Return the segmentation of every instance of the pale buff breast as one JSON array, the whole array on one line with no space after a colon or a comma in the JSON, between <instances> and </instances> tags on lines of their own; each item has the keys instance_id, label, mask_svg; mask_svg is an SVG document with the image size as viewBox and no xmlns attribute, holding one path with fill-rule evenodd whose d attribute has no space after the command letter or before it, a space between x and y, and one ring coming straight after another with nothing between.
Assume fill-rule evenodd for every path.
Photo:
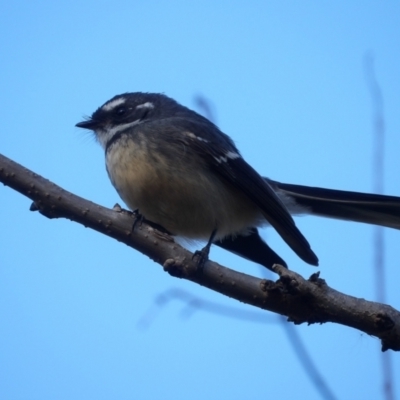
<instances>
[{"instance_id":1,"label":"pale buff breast","mask_svg":"<svg viewBox=\"0 0 400 400\"><path fill-rule=\"evenodd\" d=\"M125 138L119 143L110 147L107 152L106 157L107 170L112 183L127 206L133 210L137 209L145 218L162 226L173 234L192 239L208 239L213 230L217 228L217 239L242 231L250 226L260 225L265 220L254 204L243 194L234 190L230 184L221 181L216 175L209 172L203 164L194 163L183 145L178 156L173 158L162 156L148 147L142 142Z\"/></svg>"}]
</instances>

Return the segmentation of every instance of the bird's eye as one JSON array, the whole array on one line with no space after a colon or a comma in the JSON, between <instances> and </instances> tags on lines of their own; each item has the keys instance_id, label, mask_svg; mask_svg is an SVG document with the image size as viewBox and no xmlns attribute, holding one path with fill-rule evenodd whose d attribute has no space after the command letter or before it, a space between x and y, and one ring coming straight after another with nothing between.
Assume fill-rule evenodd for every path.
<instances>
[{"instance_id":1,"label":"bird's eye","mask_svg":"<svg viewBox=\"0 0 400 400\"><path fill-rule=\"evenodd\" d=\"M123 106L119 107L115 110L115 115L119 117L123 116L126 112L126 107L121 107Z\"/></svg>"}]
</instances>

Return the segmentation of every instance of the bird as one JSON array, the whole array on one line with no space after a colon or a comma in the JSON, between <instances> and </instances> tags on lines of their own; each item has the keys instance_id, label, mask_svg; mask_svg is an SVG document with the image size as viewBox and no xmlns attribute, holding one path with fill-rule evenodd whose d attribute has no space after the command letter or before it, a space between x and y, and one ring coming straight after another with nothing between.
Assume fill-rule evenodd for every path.
<instances>
[{"instance_id":1,"label":"bird","mask_svg":"<svg viewBox=\"0 0 400 400\"><path fill-rule=\"evenodd\" d=\"M352 192L282 183L262 176L244 160L232 139L205 117L161 93L129 92L114 96L76 126L94 132L95 137L105 152L106 169L111 182L126 205L146 220L156 224L172 235L191 240L204 240L208 243L201 251L201 259L206 262L212 243L269 269L276 263L287 267L287 263L260 237L259 228L270 224L299 258L310 265L317 266L319 261L306 238L297 227L292 215L307 214L366 223L400 229L400 197Z\"/></svg>"}]
</instances>

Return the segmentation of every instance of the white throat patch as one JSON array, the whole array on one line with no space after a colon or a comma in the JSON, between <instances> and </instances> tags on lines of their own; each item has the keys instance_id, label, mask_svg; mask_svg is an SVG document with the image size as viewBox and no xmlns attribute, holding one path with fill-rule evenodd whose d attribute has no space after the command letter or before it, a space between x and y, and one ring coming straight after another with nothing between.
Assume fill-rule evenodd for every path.
<instances>
[{"instance_id":1,"label":"white throat patch","mask_svg":"<svg viewBox=\"0 0 400 400\"><path fill-rule=\"evenodd\" d=\"M123 131L140 123L140 119L133 121L125 123L126 124L121 124L111 128L107 128L99 130L96 131L96 135L99 142L103 148L104 149L106 149L107 143L117 134Z\"/></svg>"}]
</instances>

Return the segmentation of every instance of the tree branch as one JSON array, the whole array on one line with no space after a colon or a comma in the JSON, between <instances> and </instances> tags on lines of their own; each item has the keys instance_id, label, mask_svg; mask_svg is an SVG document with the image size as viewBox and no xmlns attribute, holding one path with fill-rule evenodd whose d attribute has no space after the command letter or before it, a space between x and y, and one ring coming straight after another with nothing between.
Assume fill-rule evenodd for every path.
<instances>
[{"instance_id":1,"label":"tree branch","mask_svg":"<svg viewBox=\"0 0 400 400\"><path fill-rule=\"evenodd\" d=\"M141 252L164 267L171 275L189 280L242 302L286 316L296 324L333 322L352 327L379 338L382 344L382 350L400 350L400 313L390 306L357 298L343 294L329 287L324 280L320 279L318 273L313 275L307 280L296 273L278 265L272 268L280 276L276 282L258 278L232 270L210 261L202 269L198 269L191 253L174 242L172 237L143 222L138 224L132 229L135 218L132 214L118 209L109 209L86 200L67 191L0 154L0 181L34 201L30 210L37 210L47 218L67 218L111 237Z\"/></svg>"}]
</instances>

